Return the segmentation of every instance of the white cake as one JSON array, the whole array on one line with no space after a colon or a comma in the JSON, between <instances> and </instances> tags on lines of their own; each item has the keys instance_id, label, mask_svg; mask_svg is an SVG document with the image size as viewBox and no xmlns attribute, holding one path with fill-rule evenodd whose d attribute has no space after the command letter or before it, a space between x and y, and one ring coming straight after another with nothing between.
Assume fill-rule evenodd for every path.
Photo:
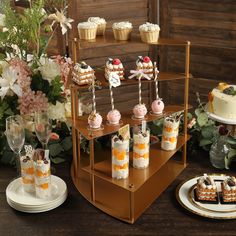
<instances>
[{"instance_id":1,"label":"white cake","mask_svg":"<svg viewBox=\"0 0 236 236\"><path fill-rule=\"evenodd\" d=\"M224 83L220 83L217 88L214 88L209 94L209 98L208 96L209 102L208 107L208 111L226 119L236 119L236 85L229 85Z\"/></svg>"}]
</instances>

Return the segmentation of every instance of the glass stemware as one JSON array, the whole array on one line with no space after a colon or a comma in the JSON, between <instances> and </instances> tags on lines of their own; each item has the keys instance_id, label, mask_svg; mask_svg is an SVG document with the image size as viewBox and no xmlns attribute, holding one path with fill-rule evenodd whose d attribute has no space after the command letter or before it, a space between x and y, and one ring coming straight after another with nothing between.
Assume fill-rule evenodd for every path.
<instances>
[{"instance_id":1,"label":"glass stemware","mask_svg":"<svg viewBox=\"0 0 236 236\"><path fill-rule=\"evenodd\" d=\"M47 149L47 144L50 138L51 133L52 129L52 122L50 118L49 117L47 112L36 112L35 115L35 130L37 137L42 145L43 149Z\"/></svg>"},{"instance_id":2,"label":"glass stemware","mask_svg":"<svg viewBox=\"0 0 236 236\"><path fill-rule=\"evenodd\" d=\"M21 173L20 172L20 161L19 163L20 153L21 151L25 141L25 137L24 122L21 116L17 115L13 116L11 116L6 119L6 132L5 132L9 146L13 152L17 154L16 163L17 170L17 174Z\"/></svg>"}]
</instances>

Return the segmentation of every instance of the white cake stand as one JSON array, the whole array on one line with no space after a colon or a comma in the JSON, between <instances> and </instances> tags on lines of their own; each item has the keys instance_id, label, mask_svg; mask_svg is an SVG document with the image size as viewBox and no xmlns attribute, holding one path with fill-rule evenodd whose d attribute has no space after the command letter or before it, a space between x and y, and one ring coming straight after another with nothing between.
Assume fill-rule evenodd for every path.
<instances>
[{"instance_id":1,"label":"white cake stand","mask_svg":"<svg viewBox=\"0 0 236 236\"><path fill-rule=\"evenodd\" d=\"M228 126L231 126L231 136L236 137L236 120L234 119L232 119L224 118L208 111L208 104L206 104L206 108L205 106L206 112L209 118L213 120Z\"/></svg>"}]
</instances>

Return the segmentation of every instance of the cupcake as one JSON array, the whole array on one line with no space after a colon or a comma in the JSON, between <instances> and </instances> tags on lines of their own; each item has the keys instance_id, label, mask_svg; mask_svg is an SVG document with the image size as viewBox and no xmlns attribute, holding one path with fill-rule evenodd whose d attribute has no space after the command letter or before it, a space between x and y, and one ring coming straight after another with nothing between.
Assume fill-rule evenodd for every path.
<instances>
[{"instance_id":1,"label":"cupcake","mask_svg":"<svg viewBox=\"0 0 236 236\"><path fill-rule=\"evenodd\" d=\"M148 22L144 24L139 26L139 29L142 41L148 43L153 43L158 41L160 28L159 25L155 24L153 24Z\"/></svg>"},{"instance_id":2,"label":"cupcake","mask_svg":"<svg viewBox=\"0 0 236 236\"><path fill-rule=\"evenodd\" d=\"M133 109L134 117L138 119L143 119L147 113L147 109L145 105L146 104L137 104Z\"/></svg>"},{"instance_id":3,"label":"cupcake","mask_svg":"<svg viewBox=\"0 0 236 236\"><path fill-rule=\"evenodd\" d=\"M89 17L88 20L88 22L92 22L96 24L97 24L97 31L96 35L103 35L105 34L106 26L106 22L104 18L96 17Z\"/></svg>"},{"instance_id":4,"label":"cupcake","mask_svg":"<svg viewBox=\"0 0 236 236\"><path fill-rule=\"evenodd\" d=\"M131 33L133 26L132 28L132 23L131 23L127 21L123 22L114 23L112 27L114 35L114 38L117 40L129 40Z\"/></svg>"},{"instance_id":5,"label":"cupcake","mask_svg":"<svg viewBox=\"0 0 236 236\"><path fill-rule=\"evenodd\" d=\"M163 99L158 98L160 99L157 99L153 101L151 106L152 110L153 113L157 115L160 114L162 114L164 109L164 104L162 100Z\"/></svg>"},{"instance_id":6,"label":"cupcake","mask_svg":"<svg viewBox=\"0 0 236 236\"><path fill-rule=\"evenodd\" d=\"M92 40L96 38L97 26L97 24L93 22L82 22L78 24L77 29L78 27L79 38L85 40Z\"/></svg>"},{"instance_id":7,"label":"cupcake","mask_svg":"<svg viewBox=\"0 0 236 236\"><path fill-rule=\"evenodd\" d=\"M116 109L109 111L107 115L107 119L109 123L109 124L114 125L115 125L119 124L120 118L121 120L121 115L119 111Z\"/></svg>"},{"instance_id":8,"label":"cupcake","mask_svg":"<svg viewBox=\"0 0 236 236\"><path fill-rule=\"evenodd\" d=\"M93 112L89 115L88 119L88 123L90 127L90 128L95 129L97 129L101 127L102 121L102 116L100 114Z\"/></svg>"}]
</instances>

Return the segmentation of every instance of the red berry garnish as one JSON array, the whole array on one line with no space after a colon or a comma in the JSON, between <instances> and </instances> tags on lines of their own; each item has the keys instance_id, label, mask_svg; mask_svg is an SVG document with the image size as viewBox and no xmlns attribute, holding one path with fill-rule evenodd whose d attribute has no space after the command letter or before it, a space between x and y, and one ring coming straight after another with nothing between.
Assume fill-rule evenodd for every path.
<instances>
[{"instance_id":1,"label":"red berry garnish","mask_svg":"<svg viewBox=\"0 0 236 236\"><path fill-rule=\"evenodd\" d=\"M148 63L151 61L149 57L147 56L146 55L143 59L143 62Z\"/></svg>"},{"instance_id":2,"label":"red berry garnish","mask_svg":"<svg viewBox=\"0 0 236 236\"><path fill-rule=\"evenodd\" d=\"M118 65L122 62L118 59L114 59L112 64L114 65Z\"/></svg>"}]
</instances>

